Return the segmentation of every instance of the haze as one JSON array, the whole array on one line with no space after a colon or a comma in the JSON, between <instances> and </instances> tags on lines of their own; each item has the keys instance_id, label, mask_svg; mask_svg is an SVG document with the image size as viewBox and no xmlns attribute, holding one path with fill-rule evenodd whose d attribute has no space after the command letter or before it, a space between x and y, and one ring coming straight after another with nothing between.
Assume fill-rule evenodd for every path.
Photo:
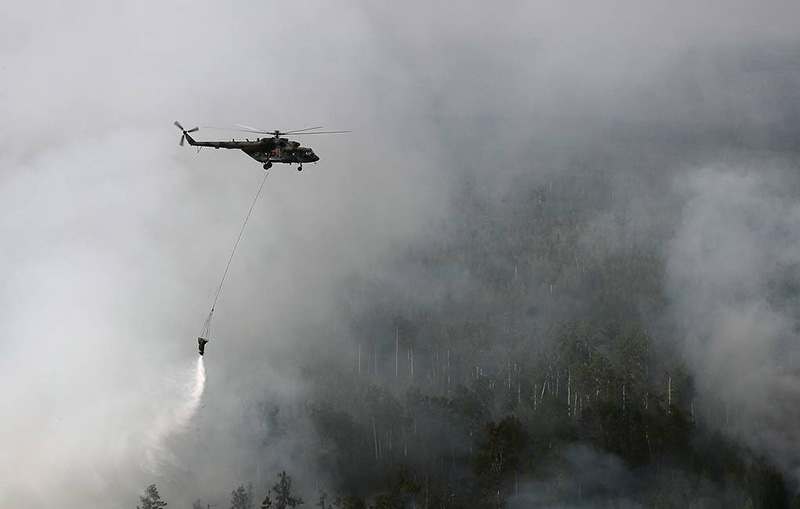
<instances>
[{"instance_id":1,"label":"haze","mask_svg":"<svg viewBox=\"0 0 800 509\"><path fill-rule=\"evenodd\" d=\"M509 2L492 5L475 2L197 2L17 2L7 5L0 21L0 312L0 506L134 507L143 488L155 482L172 508L199 499L225 505L228 492L251 481L260 489L275 471L288 470L310 506L321 484L335 492L338 476L320 465L320 436L305 414L324 392L310 374L316 365L353 373L361 342L347 325L365 303L434 313L466 294L476 313L502 313L454 259L425 274L412 270L414 253L455 231L477 226L462 214L464 195L501 210L506 201L533 199L527 190L556 183L556 192L592 193L586 168L600 168L617 201L610 209L590 211L577 236L587 260L625 251L628 242L651 246L663 262L667 304L636 303L643 325L670 342L695 379L699 408L726 407L707 422L778 466L794 494L800 480L797 280L800 207L800 5L796 2ZM353 134L302 138L322 159L301 173L280 164L272 169L220 296L206 357L207 384L202 406L187 427L172 435L156 462L148 461L154 423L184 402L196 360L196 340L236 235L264 171L242 152L179 147L175 119L187 127L244 124L284 130L319 125ZM526 274L539 288L524 297L540 314L555 320L603 313L593 303L559 296L545 303L540 297L565 281L533 265ZM257 458L247 435L254 406L269 400L292 422ZM394 338L389 331L379 372L394 375ZM229 139L231 133L201 129L196 139ZM606 462L579 448L575 462Z\"/></svg>"}]
</instances>

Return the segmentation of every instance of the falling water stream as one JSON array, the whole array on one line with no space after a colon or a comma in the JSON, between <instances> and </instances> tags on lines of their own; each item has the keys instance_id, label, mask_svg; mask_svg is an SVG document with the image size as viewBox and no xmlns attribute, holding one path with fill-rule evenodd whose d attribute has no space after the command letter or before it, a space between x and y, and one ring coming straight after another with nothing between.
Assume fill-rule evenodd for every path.
<instances>
[{"instance_id":1,"label":"falling water stream","mask_svg":"<svg viewBox=\"0 0 800 509\"><path fill-rule=\"evenodd\" d=\"M203 357L199 355L194 370L187 369L180 373L178 379L170 382L181 386L181 398L174 407L165 409L157 418L148 436L145 449L146 458L144 468L152 474L159 474L163 465L174 462L174 456L167 446L168 440L186 429L200 406L205 387L206 377Z\"/></svg>"}]
</instances>

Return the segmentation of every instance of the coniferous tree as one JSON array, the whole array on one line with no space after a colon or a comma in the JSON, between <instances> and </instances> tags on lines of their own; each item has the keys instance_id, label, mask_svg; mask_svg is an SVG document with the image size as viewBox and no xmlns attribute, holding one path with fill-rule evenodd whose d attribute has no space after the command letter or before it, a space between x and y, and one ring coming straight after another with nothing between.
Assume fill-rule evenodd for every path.
<instances>
[{"instance_id":1,"label":"coniferous tree","mask_svg":"<svg viewBox=\"0 0 800 509\"><path fill-rule=\"evenodd\" d=\"M260 509L270 509L274 507L274 505L270 497L271 491L268 491L268 492L264 500L261 504Z\"/></svg>"},{"instance_id":2,"label":"coniferous tree","mask_svg":"<svg viewBox=\"0 0 800 509\"><path fill-rule=\"evenodd\" d=\"M337 509L366 509L366 504L362 500L355 496L350 494L348 494L342 497L337 497L334 501L333 507Z\"/></svg>"},{"instance_id":3,"label":"coniferous tree","mask_svg":"<svg viewBox=\"0 0 800 509\"><path fill-rule=\"evenodd\" d=\"M283 471L278 474L279 479L275 484L272 489L275 495L274 507L277 509L282 509L295 508L300 505L303 505L304 503L301 497L296 497L292 495L292 477L288 475Z\"/></svg>"},{"instance_id":4,"label":"coniferous tree","mask_svg":"<svg viewBox=\"0 0 800 509\"><path fill-rule=\"evenodd\" d=\"M252 484L248 483L247 487L243 486L238 487L237 489L231 492L231 509L253 509L254 497Z\"/></svg>"},{"instance_id":5,"label":"coniferous tree","mask_svg":"<svg viewBox=\"0 0 800 509\"><path fill-rule=\"evenodd\" d=\"M140 500L141 506L137 505L137 509L160 509L167 506L166 502L162 501L155 484L152 484L146 488L144 496L140 496Z\"/></svg>"},{"instance_id":6,"label":"coniferous tree","mask_svg":"<svg viewBox=\"0 0 800 509\"><path fill-rule=\"evenodd\" d=\"M319 492L319 499L317 503L315 505L320 508L322 509L326 509L329 507L333 507L331 506L326 506L327 492L323 489L322 488Z\"/></svg>"}]
</instances>

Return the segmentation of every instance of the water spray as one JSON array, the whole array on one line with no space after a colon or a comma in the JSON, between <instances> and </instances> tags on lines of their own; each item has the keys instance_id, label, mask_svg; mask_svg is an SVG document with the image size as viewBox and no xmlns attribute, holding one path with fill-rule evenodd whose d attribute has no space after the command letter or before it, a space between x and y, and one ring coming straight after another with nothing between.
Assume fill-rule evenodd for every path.
<instances>
[{"instance_id":1,"label":"water spray","mask_svg":"<svg viewBox=\"0 0 800 509\"><path fill-rule=\"evenodd\" d=\"M184 370L181 377L186 381L180 389L184 399L171 409L167 409L157 418L146 442L146 460L145 469L156 475L165 463L174 463L174 457L167 448L166 444L168 440L177 434L183 432L189 424L200 406L205 387L206 377L203 356L198 356L194 371Z\"/></svg>"}]
</instances>

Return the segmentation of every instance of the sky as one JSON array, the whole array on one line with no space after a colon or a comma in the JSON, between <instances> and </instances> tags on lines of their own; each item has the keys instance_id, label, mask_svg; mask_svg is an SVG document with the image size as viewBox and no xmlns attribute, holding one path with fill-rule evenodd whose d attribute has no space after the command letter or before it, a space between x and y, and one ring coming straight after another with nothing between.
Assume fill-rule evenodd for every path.
<instances>
[{"instance_id":1,"label":"sky","mask_svg":"<svg viewBox=\"0 0 800 509\"><path fill-rule=\"evenodd\" d=\"M774 141L783 149L800 130L798 38L800 7L796 2L613 2L402 2L161 2L14 2L0 20L0 244L0 319L6 328L0 344L0 505L130 507L143 487L158 480L176 501L181 481L198 483L218 469L218 486L236 487L236 433L228 423L265 386L276 400L297 401L307 396L300 368L303 358L325 348L320 332L335 326L337 295L348 275L380 273L387 255L449 221L454 182L469 174L490 193L530 170L525 147L597 140L613 129L645 138L664 154L663 137L731 128L737 140L763 147L758 133L784 133ZM783 409L798 405L792 366L764 376L754 367L777 365L780 345L797 339L793 311L773 307L762 291L775 273L756 270L765 263L795 264L800 243L774 231L791 231L799 204L782 190L797 177L767 168L769 176L735 155L721 165L692 169L692 177L671 183L670 192L683 206L679 225L664 252L677 296L673 317L691 339L687 347L700 381L715 392L742 371L749 375L734 402L762 398L762 407L742 409L742 435L754 435L746 423L765 416L778 423L754 440L791 472L800 462ZM157 420L181 401L196 361L196 340L240 224L264 173L260 165L241 153L179 147L175 119L187 127L243 124L287 130L317 125L354 131L348 135L303 138L322 159L300 172L276 165L255 209L220 298L207 357L207 405L181 448L192 449L192 436L204 438L208 453L190 461L220 460L213 470L166 457L176 474L162 479L148 465L144 448ZM275 451L274 463L310 464L303 430ZM732 327L766 338L757 348L745 337L732 344L722 332ZM196 139L226 139L229 133L200 129ZM743 229L736 214L764 219ZM721 235L717 244L702 244L711 230ZM761 246L729 260L743 246ZM711 312L714 323L697 323Z\"/></svg>"}]
</instances>

